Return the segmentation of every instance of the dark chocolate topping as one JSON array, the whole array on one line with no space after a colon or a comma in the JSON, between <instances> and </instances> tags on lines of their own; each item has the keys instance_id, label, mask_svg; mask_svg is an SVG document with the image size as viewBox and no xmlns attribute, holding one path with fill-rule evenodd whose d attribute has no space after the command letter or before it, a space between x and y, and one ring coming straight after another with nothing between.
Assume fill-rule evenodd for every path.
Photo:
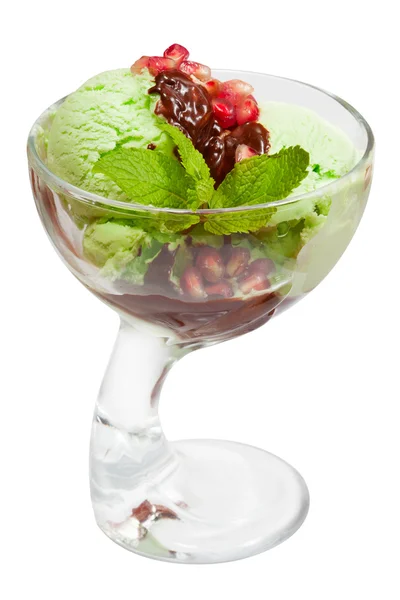
<instances>
[{"instance_id":1,"label":"dark chocolate topping","mask_svg":"<svg viewBox=\"0 0 400 600\"><path fill-rule=\"evenodd\" d=\"M218 186L235 164L235 152L238 145L244 144L250 147L258 154L268 153L269 147L269 133L260 123L250 122L230 130L223 130L217 121L214 115L211 97L206 89L202 85L195 82L188 76L177 70L170 70L159 73L155 79L156 85L149 89L149 93L160 93L160 100L156 107L156 113L164 116L170 124L179 128L192 142L196 149L202 153Z\"/></svg>"}]
</instances>

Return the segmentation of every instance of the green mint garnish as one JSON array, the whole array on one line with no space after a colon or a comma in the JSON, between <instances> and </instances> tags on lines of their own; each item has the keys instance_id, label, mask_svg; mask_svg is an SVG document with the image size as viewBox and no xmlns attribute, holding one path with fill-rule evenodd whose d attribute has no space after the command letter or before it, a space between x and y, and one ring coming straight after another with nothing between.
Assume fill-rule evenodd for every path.
<instances>
[{"instance_id":1,"label":"green mint garnish","mask_svg":"<svg viewBox=\"0 0 400 600\"><path fill-rule=\"evenodd\" d=\"M299 146L284 148L278 154L256 156L237 163L218 188L214 189L215 182L203 157L194 147L191 141L176 127L163 123L159 126L170 136L177 146L181 162L158 151L118 147L102 156L95 165L93 171L108 176L135 202L162 208L195 210L199 208L224 209L261 204L286 198L308 174L309 154ZM267 208L206 215L182 215L162 213L152 214L147 218L139 218L137 224L147 231L156 230L166 234L186 231L201 221L206 232L215 235L226 235L237 232L244 233L253 232L265 227L276 208Z\"/></svg>"},{"instance_id":2,"label":"green mint garnish","mask_svg":"<svg viewBox=\"0 0 400 600\"><path fill-rule=\"evenodd\" d=\"M163 124L162 128L171 138L177 146L180 157L187 174L192 178L192 182L188 191L191 207L194 210L202 205L207 205L210 201L214 192L215 181L211 178L209 168L204 159L202 154L196 149L192 143L177 127L167 124Z\"/></svg>"},{"instance_id":3,"label":"green mint garnish","mask_svg":"<svg viewBox=\"0 0 400 600\"><path fill-rule=\"evenodd\" d=\"M177 160L162 153L144 149L119 147L103 155L96 163L93 168L93 173L101 173L109 177L124 191L126 195L137 203L151 205L155 207L188 208L187 191L190 182L183 167Z\"/></svg>"},{"instance_id":4,"label":"green mint garnish","mask_svg":"<svg viewBox=\"0 0 400 600\"><path fill-rule=\"evenodd\" d=\"M237 163L234 168L226 177L212 197L210 204L211 208L224 208L260 204L286 198L301 182L306 177L309 160L309 154L299 146L282 149L278 154L256 156ZM266 225L276 209L270 208L244 211L211 215L208 218L204 228L213 233L227 234L237 232L249 232L256 231Z\"/></svg>"},{"instance_id":5,"label":"green mint garnish","mask_svg":"<svg viewBox=\"0 0 400 600\"><path fill-rule=\"evenodd\" d=\"M255 156L235 164L234 169L228 174L215 193L210 204L210 208L223 208L252 205L284 199L296 188L307 175L307 168L309 164L309 154L299 146L287 148L273 155L265 155Z\"/></svg>"},{"instance_id":6,"label":"green mint garnish","mask_svg":"<svg viewBox=\"0 0 400 600\"><path fill-rule=\"evenodd\" d=\"M153 214L141 221L142 227L147 230L150 231L155 229L165 234L177 233L188 229L200 222L200 217L195 214L182 215L163 213L156 213L158 214Z\"/></svg>"},{"instance_id":7,"label":"green mint garnish","mask_svg":"<svg viewBox=\"0 0 400 600\"><path fill-rule=\"evenodd\" d=\"M268 209L260 209L248 211L227 212L219 214L215 214L207 215L207 219L204 225L205 229L209 232L218 235L228 235L236 232L245 233L257 231L266 225L274 212L274 208Z\"/></svg>"}]
</instances>

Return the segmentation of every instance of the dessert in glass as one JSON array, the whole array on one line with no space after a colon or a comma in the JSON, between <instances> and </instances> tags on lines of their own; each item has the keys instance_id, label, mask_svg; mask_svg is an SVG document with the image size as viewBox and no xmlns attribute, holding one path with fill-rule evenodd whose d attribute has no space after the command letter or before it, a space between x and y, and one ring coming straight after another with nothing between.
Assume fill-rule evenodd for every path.
<instances>
[{"instance_id":1,"label":"dessert in glass","mask_svg":"<svg viewBox=\"0 0 400 600\"><path fill-rule=\"evenodd\" d=\"M161 388L172 364L191 351L239 336L260 326L309 292L327 275L347 247L362 217L371 184L374 142L370 127L357 111L342 100L318 88L292 80L250 72L212 71L206 66L190 60L186 49L175 43L160 56L143 56L129 68L101 73L44 112L35 123L28 139L28 156L32 188L40 217L53 245L73 274L94 294L120 314L121 326L95 407L90 452L91 495L97 524L111 539L127 549L152 558L185 563L209 563L239 559L267 550L292 535L304 521L310 503L306 483L295 469L273 454L244 444L214 440L167 441L157 415Z\"/></svg>"}]
</instances>

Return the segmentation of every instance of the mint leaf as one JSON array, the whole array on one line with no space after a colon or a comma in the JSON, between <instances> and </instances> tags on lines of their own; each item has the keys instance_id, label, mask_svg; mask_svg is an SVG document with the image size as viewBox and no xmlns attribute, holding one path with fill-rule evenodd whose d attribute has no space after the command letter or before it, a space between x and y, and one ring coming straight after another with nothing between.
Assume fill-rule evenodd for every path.
<instances>
[{"instance_id":1,"label":"mint leaf","mask_svg":"<svg viewBox=\"0 0 400 600\"><path fill-rule=\"evenodd\" d=\"M141 227L146 231L154 235L158 232L162 234L174 234L185 231L200 222L200 217L194 214L183 214L183 215L171 213L151 213L148 217L140 218L134 220L136 225Z\"/></svg>"},{"instance_id":2,"label":"mint leaf","mask_svg":"<svg viewBox=\"0 0 400 600\"><path fill-rule=\"evenodd\" d=\"M96 173L102 173L111 178L130 198L139 203L153 206L195 210L201 206L213 208L225 208L254 205L285 198L306 177L309 160L309 154L299 146L286 148L273 156L263 155L244 160L236 164L216 191L207 165L201 153L196 150L190 140L176 127L163 123L161 127L177 145L182 164L163 153L140 149L119 147L101 157L92 170ZM254 232L266 226L276 208L266 208L207 215L202 225L206 234L219 235ZM162 213L153 213L145 218L133 216L135 225L146 231L172 235L188 230L200 222L200 216Z\"/></svg>"},{"instance_id":3,"label":"mint leaf","mask_svg":"<svg viewBox=\"0 0 400 600\"><path fill-rule=\"evenodd\" d=\"M309 163L309 154L299 146L282 149L279 153L272 155L262 155L243 160L236 164L233 170L228 174L215 193L210 203L210 208L223 208L259 204L284 199L297 187L306 176Z\"/></svg>"},{"instance_id":4,"label":"mint leaf","mask_svg":"<svg viewBox=\"0 0 400 600\"><path fill-rule=\"evenodd\" d=\"M183 168L177 160L160 152L150 151L146 149L118 147L103 155L96 163L93 168L93 173L102 173L111 179L134 201L141 204L152 205L156 207L183 208L188 208L187 192L190 182Z\"/></svg>"},{"instance_id":5,"label":"mint leaf","mask_svg":"<svg viewBox=\"0 0 400 600\"><path fill-rule=\"evenodd\" d=\"M183 165L189 175L195 179L198 180L210 178L210 171L201 153L196 149L191 141L178 127L165 123L160 126L171 138L178 148L179 154Z\"/></svg>"},{"instance_id":6,"label":"mint leaf","mask_svg":"<svg viewBox=\"0 0 400 600\"><path fill-rule=\"evenodd\" d=\"M192 142L178 127L167 124L163 124L161 127L171 138L178 148L178 151L183 165L189 175L197 180L205 180L210 179L213 184L215 183L210 174L210 170L203 156L194 146Z\"/></svg>"},{"instance_id":7,"label":"mint leaf","mask_svg":"<svg viewBox=\"0 0 400 600\"><path fill-rule=\"evenodd\" d=\"M214 192L214 184L211 178L208 180L193 180L188 189L188 207L193 210L195 210L203 206L208 205Z\"/></svg>"},{"instance_id":8,"label":"mint leaf","mask_svg":"<svg viewBox=\"0 0 400 600\"><path fill-rule=\"evenodd\" d=\"M182 214L171 212L152 212L137 210L133 211L129 210L129 219L127 218L127 211L121 210L121 213L127 220L117 219L121 222L140 229L151 234L154 238L157 234L164 235L173 234L185 231L200 222L200 216L193 214Z\"/></svg>"},{"instance_id":9,"label":"mint leaf","mask_svg":"<svg viewBox=\"0 0 400 600\"><path fill-rule=\"evenodd\" d=\"M195 215L173 215L159 214L154 225L157 225L158 230L162 233L176 233L183 232L199 222L200 220L199 216Z\"/></svg>"},{"instance_id":10,"label":"mint leaf","mask_svg":"<svg viewBox=\"0 0 400 600\"><path fill-rule=\"evenodd\" d=\"M194 210L203 204L208 204L214 192L215 181L211 178L209 168L206 163L203 156L194 146L190 139L186 137L184 133L176 127L169 124L164 124L160 126L171 138L176 145L183 165L187 173L194 181L193 185L191 189L194 193L191 199L191 208Z\"/></svg>"},{"instance_id":11,"label":"mint leaf","mask_svg":"<svg viewBox=\"0 0 400 600\"><path fill-rule=\"evenodd\" d=\"M258 231L260 228L265 227L275 210L273 207L269 209L259 209L248 211L229 212L218 214L213 214L207 215L207 219L204 224L204 228L209 232L218 235L227 235L238 232L243 233Z\"/></svg>"}]
</instances>

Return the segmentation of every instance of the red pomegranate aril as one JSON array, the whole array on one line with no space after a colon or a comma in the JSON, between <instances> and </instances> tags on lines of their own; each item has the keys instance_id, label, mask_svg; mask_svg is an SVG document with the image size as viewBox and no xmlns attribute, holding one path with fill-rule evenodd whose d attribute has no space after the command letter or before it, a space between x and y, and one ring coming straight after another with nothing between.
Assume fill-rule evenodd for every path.
<instances>
[{"instance_id":1,"label":"red pomegranate aril","mask_svg":"<svg viewBox=\"0 0 400 600\"><path fill-rule=\"evenodd\" d=\"M250 251L246 248L236 247L232 249L230 257L226 265L226 274L230 277L236 277L241 275L246 269L250 259Z\"/></svg>"},{"instance_id":2,"label":"red pomegranate aril","mask_svg":"<svg viewBox=\"0 0 400 600\"><path fill-rule=\"evenodd\" d=\"M206 89L212 98L213 97L217 97L220 91L221 87L221 83L220 81L215 79L211 79L211 80L204 82L202 82L202 84Z\"/></svg>"},{"instance_id":3,"label":"red pomegranate aril","mask_svg":"<svg viewBox=\"0 0 400 600\"><path fill-rule=\"evenodd\" d=\"M231 286L228 281L220 280L222 281L206 286L205 289L209 296L221 296L225 298L229 298L233 296L233 291Z\"/></svg>"},{"instance_id":4,"label":"red pomegranate aril","mask_svg":"<svg viewBox=\"0 0 400 600\"><path fill-rule=\"evenodd\" d=\"M139 506L135 507L132 511L131 516L135 518L141 523L145 522L154 512L154 509L152 504L147 500L144 500Z\"/></svg>"},{"instance_id":5,"label":"red pomegranate aril","mask_svg":"<svg viewBox=\"0 0 400 600\"><path fill-rule=\"evenodd\" d=\"M130 68L131 72L135 74L142 72L142 70L148 66L150 58L149 56L143 56L137 60L133 64Z\"/></svg>"},{"instance_id":6,"label":"red pomegranate aril","mask_svg":"<svg viewBox=\"0 0 400 600\"><path fill-rule=\"evenodd\" d=\"M258 154L253 149L248 146L244 144L239 144L236 149L235 154L235 162L239 162L243 160L243 159L250 158Z\"/></svg>"},{"instance_id":7,"label":"red pomegranate aril","mask_svg":"<svg viewBox=\"0 0 400 600\"><path fill-rule=\"evenodd\" d=\"M214 114L219 124L225 129L227 129L235 126L237 122L236 117L236 113L234 105L230 101L226 99L221 98L213 99L213 108Z\"/></svg>"},{"instance_id":8,"label":"red pomegranate aril","mask_svg":"<svg viewBox=\"0 0 400 600\"><path fill-rule=\"evenodd\" d=\"M183 72L187 75L193 75L201 81L207 81L211 79L211 70L208 66L192 61L183 61L179 68Z\"/></svg>"},{"instance_id":9,"label":"red pomegranate aril","mask_svg":"<svg viewBox=\"0 0 400 600\"><path fill-rule=\"evenodd\" d=\"M247 294L253 291L259 291L266 290L270 286L270 282L265 274L261 272L257 272L253 273L247 273L240 278L239 282L239 288L243 294Z\"/></svg>"},{"instance_id":10,"label":"red pomegranate aril","mask_svg":"<svg viewBox=\"0 0 400 600\"><path fill-rule=\"evenodd\" d=\"M249 84L241 80L229 80L222 83L222 88L220 93L220 97L228 99L236 106L243 99L254 91L253 87Z\"/></svg>"},{"instance_id":11,"label":"red pomegranate aril","mask_svg":"<svg viewBox=\"0 0 400 600\"><path fill-rule=\"evenodd\" d=\"M199 270L195 267L187 267L182 276L180 280L180 283L182 290L193 298L198 299L203 299L207 297L207 294L204 288L202 275Z\"/></svg>"},{"instance_id":12,"label":"red pomegranate aril","mask_svg":"<svg viewBox=\"0 0 400 600\"><path fill-rule=\"evenodd\" d=\"M267 276L275 272L275 266L274 262L270 259L266 258L257 259L251 263L248 268L249 273L263 273Z\"/></svg>"},{"instance_id":13,"label":"red pomegranate aril","mask_svg":"<svg viewBox=\"0 0 400 600\"><path fill-rule=\"evenodd\" d=\"M196 266L205 280L211 283L215 283L221 280L224 274L225 268L220 254L216 249L209 247L204 247L199 252L196 261Z\"/></svg>"},{"instance_id":14,"label":"red pomegranate aril","mask_svg":"<svg viewBox=\"0 0 400 600\"><path fill-rule=\"evenodd\" d=\"M163 57L158 57L154 56L149 58L148 68L151 74L154 76L161 72L175 68L175 62L171 59Z\"/></svg>"},{"instance_id":15,"label":"red pomegranate aril","mask_svg":"<svg viewBox=\"0 0 400 600\"><path fill-rule=\"evenodd\" d=\"M164 51L164 57L172 60L175 62L175 66L178 67L184 61L189 57L189 52L186 48L179 44L173 44Z\"/></svg>"},{"instance_id":16,"label":"red pomegranate aril","mask_svg":"<svg viewBox=\"0 0 400 600\"><path fill-rule=\"evenodd\" d=\"M256 101L252 98L248 97L241 102L237 107L236 111L237 115L237 122L239 126L248 122L257 121L259 117L260 112Z\"/></svg>"}]
</instances>

